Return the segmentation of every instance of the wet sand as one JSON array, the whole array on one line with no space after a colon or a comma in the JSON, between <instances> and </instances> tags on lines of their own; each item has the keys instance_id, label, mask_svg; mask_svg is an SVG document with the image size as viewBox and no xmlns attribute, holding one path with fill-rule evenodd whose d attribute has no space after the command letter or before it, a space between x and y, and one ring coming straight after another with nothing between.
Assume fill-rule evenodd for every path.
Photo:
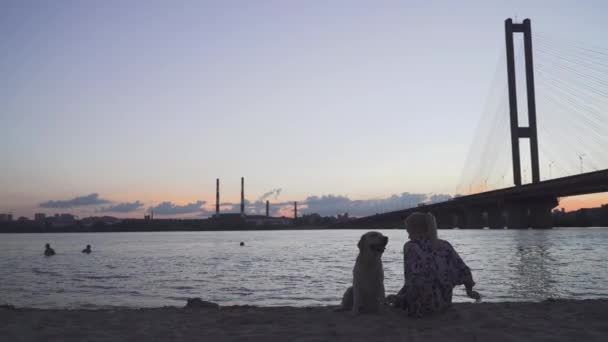
<instances>
[{"instance_id":1,"label":"wet sand","mask_svg":"<svg viewBox=\"0 0 608 342\"><path fill-rule=\"evenodd\" d=\"M401 310L388 309L380 314L354 316L348 312L334 312L332 307L299 308L287 307L252 307L242 306L222 307L218 309L196 309L171 307L148 309L56 310L0 308L0 335L2 341L276 341L517 341L608 341L608 299L575 301L547 301L539 303L459 303L443 314L419 319L407 317Z\"/></svg>"}]
</instances>

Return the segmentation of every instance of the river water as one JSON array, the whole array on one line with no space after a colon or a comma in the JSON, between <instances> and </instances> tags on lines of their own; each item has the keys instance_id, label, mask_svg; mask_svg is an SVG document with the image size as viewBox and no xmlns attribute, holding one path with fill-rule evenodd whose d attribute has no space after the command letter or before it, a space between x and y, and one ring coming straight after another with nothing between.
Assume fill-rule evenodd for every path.
<instances>
[{"instance_id":1,"label":"river water","mask_svg":"<svg viewBox=\"0 0 608 342\"><path fill-rule=\"evenodd\" d=\"M225 305L231 304L308 306L338 304L343 292L352 280L352 268L358 251L356 244L364 230L303 230L299 231L239 231L205 232L24 234L0 234L0 304L8 303L21 307L64 308L92 308L112 306L153 307L168 305L184 306L186 298L198 297ZM450 242L473 271L478 290L487 302L522 301L538 301L550 298L608 298L608 229L601 228L545 230L440 230L439 235ZM408 234L403 230L381 230L390 240L383 258L387 294L398 292L403 280L402 247ZM47 241L58 253L52 257L43 257L44 245ZM469 301L461 287L454 291L454 301ZM88 244L92 244L93 254L87 255L79 252ZM238 246L242 240L246 246Z\"/></svg>"}]
</instances>

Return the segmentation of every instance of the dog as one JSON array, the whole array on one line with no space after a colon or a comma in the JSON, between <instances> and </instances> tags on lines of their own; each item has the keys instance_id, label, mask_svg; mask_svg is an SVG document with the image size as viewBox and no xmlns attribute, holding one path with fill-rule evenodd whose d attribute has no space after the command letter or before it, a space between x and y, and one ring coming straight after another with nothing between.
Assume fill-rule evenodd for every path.
<instances>
[{"instance_id":1,"label":"dog","mask_svg":"<svg viewBox=\"0 0 608 342\"><path fill-rule=\"evenodd\" d=\"M359 252L353 270L353 285L347 289L343 296L341 304L337 311L351 311L355 314L364 313L374 313L379 311L385 301L384 276L383 268L381 257L385 249L389 238L378 232L372 231L364 234L360 239L358 243Z\"/></svg>"}]
</instances>

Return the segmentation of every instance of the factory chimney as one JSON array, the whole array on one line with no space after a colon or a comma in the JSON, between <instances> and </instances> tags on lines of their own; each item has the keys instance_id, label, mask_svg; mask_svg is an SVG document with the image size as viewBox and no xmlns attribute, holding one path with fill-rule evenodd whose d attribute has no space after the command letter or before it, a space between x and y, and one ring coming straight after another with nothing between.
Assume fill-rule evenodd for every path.
<instances>
[{"instance_id":1,"label":"factory chimney","mask_svg":"<svg viewBox=\"0 0 608 342\"><path fill-rule=\"evenodd\" d=\"M216 215L219 216L220 212L220 181L218 177L216 180Z\"/></svg>"},{"instance_id":2,"label":"factory chimney","mask_svg":"<svg viewBox=\"0 0 608 342\"><path fill-rule=\"evenodd\" d=\"M243 215L245 212L245 206L244 189L244 177L241 177L241 214Z\"/></svg>"},{"instance_id":3,"label":"factory chimney","mask_svg":"<svg viewBox=\"0 0 608 342\"><path fill-rule=\"evenodd\" d=\"M297 201L295 201L294 204L294 219L297 219L298 215L297 208Z\"/></svg>"},{"instance_id":4,"label":"factory chimney","mask_svg":"<svg viewBox=\"0 0 608 342\"><path fill-rule=\"evenodd\" d=\"M269 217L269 202L267 199L266 204L266 217Z\"/></svg>"}]
</instances>

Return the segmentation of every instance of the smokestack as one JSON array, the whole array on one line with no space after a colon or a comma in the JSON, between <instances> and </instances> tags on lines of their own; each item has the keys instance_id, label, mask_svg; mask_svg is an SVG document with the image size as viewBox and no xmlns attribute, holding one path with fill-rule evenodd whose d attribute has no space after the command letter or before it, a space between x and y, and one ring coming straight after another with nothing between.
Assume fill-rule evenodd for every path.
<instances>
[{"instance_id":1,"label":"smokestack","mask_svg":"<svg viewBox=\"0 0 608 342\"><path fill-rule=\"evenodd\" d=\"M294 204L294 219L297 219L298 215L297 210L297 201L295 201Z\"/></svg>"},{"instance_id":2,"label":"smokestack","mask_svg":"<svg viewBox=\"0 0 608 342\"><path fill-rule=\"evenodd\" d=\"M269 202L267 199L266 204L266 217L269 217Z\"/></svg>"},{"instance_id":3,"label":"smokestack","mask_svg":"<svg viewBox=\"0 0 608 342\"><path fill-rule=\"evenodd\" d=\"M244 193L244 177L241 177L241 214L244 214L245 210L244 209L245 204Z\"/></svg>"},{"instance_id":4,"label":"smokestack","mask_svg":"<svg viewBox=\"0 0 608 342\"><path fill-rule=\"evenodd\" d=\"M220 181L218 177L216 180L216 215L218 215L219 217L220 211Z\"/></svg>"}]
</instances>

